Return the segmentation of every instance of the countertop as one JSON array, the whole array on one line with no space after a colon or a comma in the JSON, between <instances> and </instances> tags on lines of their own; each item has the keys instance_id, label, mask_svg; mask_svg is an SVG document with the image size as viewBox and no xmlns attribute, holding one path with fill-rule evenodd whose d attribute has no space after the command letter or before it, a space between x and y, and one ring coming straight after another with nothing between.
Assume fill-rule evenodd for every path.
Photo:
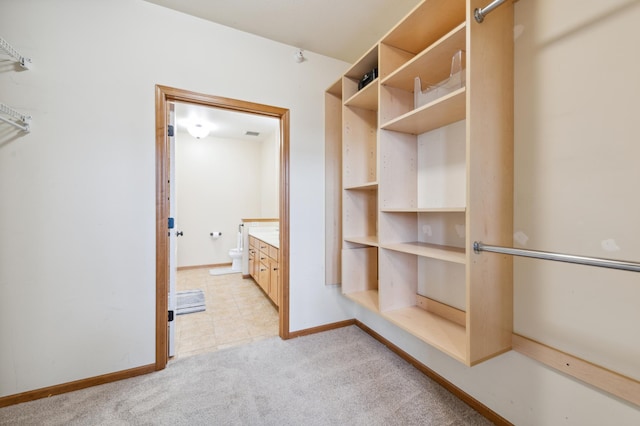
<instances>
[{"instance_id":1,"label":"countertop","mask_svg":"<svg viewBox=\"0 0 640 426\"><path fill-rule=\"evenodd\" d=\"M260 228L262 227L254 227L249 229L249 235L261 240L270 245L274 247L279 248L279 230L269 227Z\"/></svg>"}]
</instances>

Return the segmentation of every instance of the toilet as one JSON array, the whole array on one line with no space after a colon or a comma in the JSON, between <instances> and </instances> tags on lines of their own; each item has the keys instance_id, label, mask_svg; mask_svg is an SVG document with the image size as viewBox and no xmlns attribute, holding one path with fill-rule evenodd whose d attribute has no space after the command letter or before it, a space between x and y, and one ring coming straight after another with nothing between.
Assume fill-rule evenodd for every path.
<instances>
[{"instance_id":1,"label":"toilet","mask_svg":"<svg viewBox=\"0 0 640 426\"><path fill-rule=\"evenodd\" d=\"M232 271L241 271L242 249L240 248L233 248L229 250L229 255L232 260L232 265L231 267Z\"/></svg>"},{"instance_id":2,"label":"toilet","mask_svg":"<svg viewBox=\"0 0 640 426\"><path fill-rule=\"evenodd\" d=\"M229 249L229 255L232 260L232 264L231 269L238 272L242 270L243 241L243 237L242 230L243 225L241 223L238 228L237 243L236 248Z\"/></svg>"}]
</instances>

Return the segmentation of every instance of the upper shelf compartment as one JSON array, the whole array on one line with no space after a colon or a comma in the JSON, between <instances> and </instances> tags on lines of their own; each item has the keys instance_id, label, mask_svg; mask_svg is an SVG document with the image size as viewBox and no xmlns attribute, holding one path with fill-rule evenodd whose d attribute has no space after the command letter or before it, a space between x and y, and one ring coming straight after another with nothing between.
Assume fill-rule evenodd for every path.
<instances>
[{"instance_id":1,"label":"upper shelf compartment","mask_svg":"<svg viewBox=\"0 0 640 426\"><path fill-rule=\"evenodd\" d=\"M381 60L380 78L384 79L398 67L433 44L454 28L466 21L466 0L426 0L420 4L401 22L382 38L381 44L386 46L383 51L385 55Z\"/></svg>"},{"instance_id":2,"label":"upper shelf compartment","mask_svg":"<svg viewBox=\"0 0 640 426\"><path fill-rule=\"evenodd\" d=\"M450 76L451 68L451 59L457 52L466 50L466 23L463 22L443 37L385 78L380 83L386 86L389 86L410 92L414 90L415 77L419 77L423 84L434 85L444 80Z\"/></svg>"},{"instance_id":3,"label":"upper shelf compartment","mask_svg":"<svg viewBox=\"0 0 640 426\"><path fill-rule=\"evenodd\" d=\"M354 107L360 108L372 111L378 111L378 96L379 90L378 79L376 79L360 90L345 102L345 106Z\"/></svg>"},{"instance_id":4,"label":"upper shelf compartment","mask_svg":"<svg viewBox=\"0 0 640 426\"><path fill-rule=\"evenodd\" d=\"M359 89L359 84L365 75L371 73L374 69L378 70L378 46L376 45L364 55L344 74L343 81L343 99L345 99L345 105L351 102L358 102L357 98L364 96L369 98L374 94L365 95L369 93L370 86L374 85L377 86L377 81L372 81L362 88ZM377 91L375 95L377 98ZM375 110L371 108L365 108L369 109Z\"/></svg>"}]
</instances>

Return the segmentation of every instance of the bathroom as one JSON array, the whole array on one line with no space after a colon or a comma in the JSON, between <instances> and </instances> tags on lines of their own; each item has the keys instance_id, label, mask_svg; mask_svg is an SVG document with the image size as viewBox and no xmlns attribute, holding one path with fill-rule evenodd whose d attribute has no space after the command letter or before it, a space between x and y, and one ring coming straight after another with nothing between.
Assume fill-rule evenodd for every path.
<instances>
[{"instance_id":1,"label":"bathroom","mask_svg":"<svg viewBox=\"0 0 640 426\"><path fill-rule=\"evenodd\" d=\"M250 275L248 234L256 230L278 232L279 202L280 145L279 119L189 104L175 103L175 178L174 214L177 251L177 292L201 290L205 300L201 310L183 316L178 305L175 325L175 355L180 357L193 355L277 335L278 325L278 310Z\"/></svg>"},{"instance_id":2,"label":"bathroom","mask_svg":"<svg viewBox=\"0 0 640 426\"><path fill-rule=\"evenodd\" d=\"M200 267L230 267L232 262L229 250L247 247L249 227L264 226L276 226L279 215L279 120L272 118L193 105L176 103L176 153L175 157L176 185L176 230L179 236L178 240L177 267L181 269ZM210 131L206 136L194 137L187 131L196 123ZM243 275L248 276L248 257L243 249L242 264ZM238 236L239 229L244 234L239 248Z\"/></svg>"}]
</instances>

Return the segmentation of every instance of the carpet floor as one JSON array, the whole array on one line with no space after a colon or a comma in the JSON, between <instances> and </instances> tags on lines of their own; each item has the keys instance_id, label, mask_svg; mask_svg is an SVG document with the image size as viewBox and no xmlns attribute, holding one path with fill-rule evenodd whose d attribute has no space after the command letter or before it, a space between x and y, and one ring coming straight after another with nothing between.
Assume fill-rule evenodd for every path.
<instances>
[{"instance_id":1,"label":"carpet floor","mask_svg":"<svg viewBox=\"0 0 640 426\"><path fill-rule=\"evenodd\" d=\"M487 425L491 423L442 387L425 376L356 326L339 329L284 341L278 338L271 338L246 345L171 361L165 370L150 374L0 409L0 425L306 425Z\"/></svg>"}]
</instances>

